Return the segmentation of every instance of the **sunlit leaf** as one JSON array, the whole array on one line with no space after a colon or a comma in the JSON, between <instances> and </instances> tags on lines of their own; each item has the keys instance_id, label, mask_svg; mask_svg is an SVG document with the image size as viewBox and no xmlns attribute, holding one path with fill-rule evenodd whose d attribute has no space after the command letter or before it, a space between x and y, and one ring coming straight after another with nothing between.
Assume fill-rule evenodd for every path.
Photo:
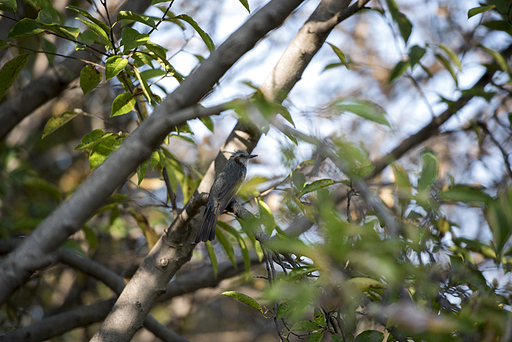
<instances>
[{"instance_id":1,"label":"sunlit leaf","mask_svg":"<svg viewBox=\"0 0 512 342\"><path fill-rule=\"evenodd\" d=\"M294 324L290 330L293 331L312 331L317 330L322 328L323 327L316 322L310 321L299 321Z\"/></svg>"},{"instance_id":2,"label":"sunlit leaf","mask_svg":"<svg viewBox=\"0 0 512 342\"><path fill-rule=\"evenodd\" d=\"M123 20L136 21L142 23L151 27L152 28L156 29L157 27L153 18L144 15L140 15L136 13L129 11L120 11L117 16L117 21Z\"/></svg>"},{"instance_id":3,"label":"sunlit leaf","mask_svg":"<svg viewBox=\"0 0 512 342\"><path fill-rule=\"evenodd\" d=\"M85 96L101 82L102 76L100 72L92 65L88 64L83 67L80 73L80 84Z\"/></svg>"},{"instance_id":4,"label":"sunlit leaf","mask_svg":"<svg viewBox=\"0 0 512 342\"><path fill-rule=\"evenodd\" d=\"M385 285L378 281L370 278L364 277L356 277L348 280L346 283L355 288L361 291L367 291L371 289L385 289L386 287Z\"/></svg>"},{"instance_id":5,"label":"sunlit leaf","mask_svg":"<svg viewBox=\"0 0 512 342\"><path fill-rule=\"evenodd\" d=\"M467 185L457 184L443 191L438 194L438 198L443 200L447 200L455 202L468 203L487 203L491 201L492 197L490 196L481 189L471 186Z\"/></svg>"},{"instance_id":6,"label":"sunlit leaf","mask_svg":"<svg viewBox=\"0 0 512 342\"><path fill-rule=\"evenodd\" d=\"M453 64L460 70L462 70L462 67L461 62L457 55L447 46L443 44L440 44L439 47L446 53Z\"/></svg>"},{"instance_id":7,"label":"sunlit leaf","mask_svg":"<svg viewBox=\"0 0 512 342\"><path fill-rule=\"evenodd\" d=\"M59 115L51 117L47 122L43 130L42 139L44 138L55 131L80 114L82 112L79 110L74 110L72 111L66 111L62 113Z\"/></svg>"},{"instance_id":8,"label":"sunlit leaf","mask_svg":"<svg viewBox=\"0 0 512 342\"><path fill-rule=\"evenodd\" d=\"M348 69L350 68L346 57L344 53L339 48L334 45L330 43L327 43L338 57L340 61L341 65L343 65Z\"/></svg>"},{"instance_id":9,"label":"sunlit leaf","mask_svg":"<svg viewBox=\"0 0 512 342\"><path fill-rule=\"evenodd\" d=\"M454 81L457 86L458 84L458 82L456 73L452 65L448 59L444 56L440 54L435 54L435 56L441 63L446 69L450 74Z\"/></svg>"},{"instance_id":10,"label":"sunlit leaf","mask_svg":"<svg viewBox=\"0 0 512 342\"><path fill-rule=\"evenodd\" d=\"M105 74L106 80L108 80L116 76L122 71L123 71L128 64L128 59L116 55L116 56L109 57L106 61L105 68Z\"/></svg>"},{"instance_id":11,"label":"sunlit leaf","mask_svg":"<svg viewBox=\"0 0 512 342\"><path fill-rule=\"evenodd\" d=\"M253 298L245 294L235 291L226 291L221 294L226 296L231 297L241 302L246 304L263 313L263 311L259 303Z\"/></svg>"},{"instance_id":12,"label":"sunlit leaf","mask_svg":"<svg viewBox=\"0 0 512 342\"><path fill-rule=\"evenodd\" d=\"M114 100L112 104L111 117L122 115L128 113L133 110L135 103L136 105L136 100L132 93L124 93L119 95L114 99Z\"/></svg>"},{"instance_id":13,"label":"sunlit leaf","mask_svg":"<svg viewBox=\"0 0 512 342\"><path fill-rule=\"evenodd\" d=\"M121 30L122 43L123 44L125 53L128 51L145 44L148 40L150 35L146 34L140 34L139 32L134 29L130 27L126 27Z\"/></svg>"}]
</instances>

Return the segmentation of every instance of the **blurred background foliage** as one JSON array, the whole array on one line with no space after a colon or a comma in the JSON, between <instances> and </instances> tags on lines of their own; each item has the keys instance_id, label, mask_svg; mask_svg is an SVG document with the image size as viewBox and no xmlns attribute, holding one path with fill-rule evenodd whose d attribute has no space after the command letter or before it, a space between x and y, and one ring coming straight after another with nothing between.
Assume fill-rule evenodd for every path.
<instances>
[{"instance_id":1,"label":"blurred background foliage","mask_svg":"<svg viewBox=\"0 0 512 342\"><path fill-rule=\"evenodd\" d=\"M239 195L256 217L246 222L224 214L215 242L197 246L192 261L182 268L176 279L213 270L222 281L156 304L151 313L161 322L190 341L278 341L274 319L279 325L280 337L292 341L507 341L512 340L510 235L512 231L511 100L512 5L506 0L470 1L440 0L428 1L370 1L369 7L339 25L282 106L269 104L254 92L318 1L307 1L282 28L270 35L236 65L202 103L206 106L243 98L231 104L234 111L177 127L162 145L63 248L102 265L128 280L161 234L191 196L238 117L263 129L265 133L254 153L261 156L250 165L248 178ZM88 176L187 75L248 15L245 1L155 1L146 13L118 15L122 41L112 44L106 16L98 1L23 1L2 1L2 42L0 79L6 101L74 50L109 45L107 56L100 56L100 67L89 63L76 81L17 125L0 144L0 237L5 241L26 236L85 180ZM116 294L102 282L65 263L57 263L33 275L0 310L0 333L7 333L67 310L111 299ZM99 326L99 319L53 337L57 341L88 340ZM291 257L287 261L265 267L259 263L267 248ZM250 232L260 228L274 237L263 249ZM397 146L405 146L398 158L381 158L388 167L379 170L378 159ZM443 115L452 118L443 125L414 134ZM148 341L156 337L142 329L133 340ZM224 280L220 270L233 264L238 270ZM249 1L251 12L265 1ZM367 186L369 195L356 185L357 179ZM108 1L112 13L120 4ZM2 245L2 255L12 249ZM21 72L9 71L14 64Z\"/></svg>"}]
</instances>

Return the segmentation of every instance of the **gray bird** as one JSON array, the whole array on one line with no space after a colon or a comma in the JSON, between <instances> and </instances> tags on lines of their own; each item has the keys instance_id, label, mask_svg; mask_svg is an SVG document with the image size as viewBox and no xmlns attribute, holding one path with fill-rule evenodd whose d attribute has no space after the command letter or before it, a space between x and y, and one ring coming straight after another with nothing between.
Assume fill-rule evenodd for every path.
<instances>
[{"instance_id":1,"label":"gray bird","mask_svg":"<svg viewBox=\"0 0 512 342\"><path fill-rule=\"evenodd\" d=\"M244 150L237 150L231 157L221 172L217 176L210 190L203 218L203 222L199 231L194 241L196 243L210 241L215 239L215 233L218 216L223 213L226 208L239 189L246 175L248 160L258 155L250 155Z\"/></svg>"}]
</instances>

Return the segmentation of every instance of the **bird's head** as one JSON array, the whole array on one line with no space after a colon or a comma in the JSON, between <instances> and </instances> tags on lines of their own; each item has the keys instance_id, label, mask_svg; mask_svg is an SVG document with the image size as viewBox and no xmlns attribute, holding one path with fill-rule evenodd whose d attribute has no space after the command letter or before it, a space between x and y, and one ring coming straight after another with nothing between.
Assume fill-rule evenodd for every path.
<instances>
[{"instance_id":1,"label":"bird's head","mask_svg":"<svg viewBox=\"0 0 512 342\"><path fill-rule=\"evenodd\" d=\"M233 154L230 158L230 160L232 160L237 163L244 166L247 166L248 160L253 158L258 156L256 155L249 155L247 151L243 150L237 150L237 151L233 153Z\"/></svg>"}]
</instances>

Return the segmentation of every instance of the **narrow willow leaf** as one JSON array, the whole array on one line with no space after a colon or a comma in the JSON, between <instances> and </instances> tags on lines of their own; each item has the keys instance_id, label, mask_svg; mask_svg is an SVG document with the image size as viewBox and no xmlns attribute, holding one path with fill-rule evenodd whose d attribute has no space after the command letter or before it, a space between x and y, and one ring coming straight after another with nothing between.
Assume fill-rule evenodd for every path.
<instances>
[{"instance_id":1,"label":"narrow willow leaf","mask_svg":"<svg viewBox=\"0 0 512 342\"><path fill-rule=\"evenodd\" d=\"M337 183L334 180L330 179L321 179L316 181L315 181L306 185L305 185L303 189L297 193L297 197L300 197L308 193L322 189Z\"/></svg>"},{"instance_id":2,"label":"narrow willow leaf","mask_svg":"<svg viewBox=\"0 0 512 342\"><path fill-rule=\"evenodd\" d=\"M112 104L112 109L110 117L112 117L122 115L128 113L133 110L134 107L136 103L136 100L133 94L129 93L124 93L119 95L114 99L114 100Z\"/></svg>"},{"instance_id":3,"label":"narrow willow leaf","mask_svg":"<svg viewBox=\"0 0 512 342\"><path fill-rule=\"evenodd\" d=\"M12 86L15 81L17 77L23 69L27 62L30 55L28 54L22 54L6 62L0 70L0 101L4 97L8 89Z\"/></svg>"},{"instance_id":4,"label":"narrow willow leaf","mask_svg":"<svg viewBox=\"0 0 512 342\"><path fill-rule=\"evenodd\" d=\"M440 44L439 46L448 56L453 64L454 64L461 72L462 68L461 62L456 53L451 50L450 48L443 44Z\"/></svg>"},{"instance_id":5,"label":"narrow willow leaf","mask_svg":"<svg viewBox=\"0 0 512 342\"><path fill-rule=\"evenodd\" d=\"M154 29L158 29L153 18L144 15L140 15L136 13L129 11L120 11L117 16L117 21L124 20L136 21L144 24Z\"/></svg>"},{"instance_id":6,"label":"narrow willow leaf","mask_svg":"<svg viewBox=\"0 0 512 342\"><path fill-rule=\"evenodd\" d=\"M212 264L212 267L214 271L215 278L217 278L218 270L218 264L217 260L211 241L207 241L205 244L210 260Z\"/></svg>"},{"instance_id":7,"label":"narrow willow leaf","mask_svg":"<svg viewBox=\"0 0 512 342\"><path fill-rule=\"evenodd\" d=\"M239 0L241 4L245 7L248 12L250 13L250 10L248 0Z\"/></svg>"},{"instance_id":8,"label":"narrow willow leaf","mask_svg":"<svg viewBox=\"0 0 512 342\"><path fill-rule=\"evenodd\" d=\"M421 58L425 55L426 51L427 50L417 45L415 45L410 48L409 53L409 60L411 68L413 67L420 62Z\"/></svg>"},{"instance_id":9,"label":"narrow willow leaf","mask_svg":"<svg viewBox=\"0 0 512 342\"><path fill-rule=\"evenodd\" d=\"M348 69L349 69L349 65L347 61L347 59L345 55L339 48L334 45L330 43L327 43L332 49L339 59L341 64L343 65Z\"/></svg>"},{"instance_id":10,"label":"narrow willow leaf","mask_svg":"<svg viewBox=\"0 0 512 342\"><path fill-rule=\"evenodd\" d=\"M101 82L102 76L100 72L92 65L88 64L81 69L80 76L80 84L85 96Z\"/></svg>"},{"instance_id":11,"label":"narrow willow leaf","mask_svg":"<svg viewBox=\"0 0 512 342\"><path fill-rule=\"evenodd\" d=\"M233 298L245 304L246 304L263 313L263 311L260 304L253 298L245 294L235 291L226 291L221 294L232 298Z\"/></svg>"},{"instance_id":12,"label":"narrow willow leaf","mask_svg":"<svg viewBox=\"0 0 512 342\"><path fill-rule=\"evenodd\" d=\"M116 55L116 56L109 57L106 61L105 70L105 74L106 80L110 79L116 76L122 71L123 71L128 64L128 59Z\"/></svg>"},{"instance_id":13,"label":"narrow willow leaf","mask_svg":"<svg viewBox=\"0 0 512 342\"><path fill-rule=\"evenodd\" d=\"M410 65L410 62L408 61L399 61L394 67L389 76L388 83L390 83L395 79L401 76L407 69Z\"/></svg>"},{"instance_id":14,"label":"narrow willow leaf","mask_svg":"<svg viewBox=\"0 0 512 342\"><path fill-rule=\"evenodd\" d=\"M480 47L492 56L495 60L498 65L502 71L507 71L508 67L507 62L503 55L497 51L493 50L483 46L480 46Z\"/></svg>"},{"instance_id":15,"label":"narrow willow leaf","mask_svg":"<svg viewBox=\"0 0 512 342\"><path fill-rule=\"evenodd\" d=\"M435 56L448 71L452 77L456 85L458 85L457 75L456 75L455 71L452 66L452 65L448 59L442 55L440 54L435 54Z\"/></svg>"},{"instance_id":16,"label":"narrow willow leaf","mask_svg":"<svg viewBox=\"0 0 512 342\"><path fill-rule=\"evenodd\" d=\"M438 198L443 200L447 200L456 202L467 203L489 203L493 198L490 196L481 189L472 186L457 184L444 191L443 191L438 194Z\"/></svg>"},{"instance_id":17,"label":"narrow willow leaf","mask_svg":"<svg viewBox=\"0 0 512 342\"><path fill-rule=\"evenodd\" d=\"M104 23L100 20L97 19L84 10L75 6L70 5L65 8L68 9L74 12L83 16L91 21L98 26L104 31L108 34L110 34L110 27Z\"/></svg>"},{"instance_id":18,"label":"narrow willow leaf","mask_svg":"<svg viewBox=\"0 0 512 342\"><path fill-rule=\"evenodd\" d=\"M334 107L342 111L350 112L363 118L386 126L390 127L390 123L388 121L386 117L386 112L379 106L373 102L367 100L349 99L344 99L334 103Z\"/></svg>"},{"instance_id":19,"label":"narrow willow leaf","mask_svg":"<svg viewBox=\"0 0 512 342\"><path fill-rule=\"evenodd\" d=\"M186 22L192 26L200 36L208 48L210 52L214 51L215 50L215 46L212 39L210 37L206 32L202 30L192 17L189 16L184 14L182 14L175 17L178 19L180 19Z\"/></svg>"},{"instance_id":20,"label":"narrow willow leaf","mask_svg":"<svg viewBox=\"0 0 512 342\"><path fill-rule=\"evenodd\" d=\"M149 104L152 104L151 91L148 84L141 74L139 70L135 67L133 67L135 75L139 82L144 94L145 95L147 99Z\"/></svg>"},{"instance_id":21,"label":"narrow willow leaf","mask_svg":"<svg viewBox=\"0 0 512 342\"><path fill-rule=\"evenodd\" d=\"M238 265L236 259L235 253L232 245L228 240L224 234L220 229L216 229L216 236L218 240L221 244L226 252L226 253L228 257L232 263L234 268L237 269Z\"/></svg>"},{"instance_id":22,"label":"narrow willow leaf","mask_svg":"<svg viewBox=\"0 0 512 342\"><path fill-rule=\"evenodd\" d=\"M105 43L108 47L113 48L112 43L109 38L107 32L105 32L102 28L91 21L80 18L76 18L79 20L83 23L89 28L90 28L92 32L96 33L103 43Z\"/></svg>"},{"instance_id":23,"label":"narrow willow leaf","mask_svg":"<svg viewBox=\"0 0 512 342\"><path fill-rule=\"evenodd\" d=\"M387 5L392 18L397 24L401 35L404 40L405 44L407 44L410 35L412 30L412 25L405 15L401 12L400 12L396 3L394 0L386 0Z\"/></svg>"},{"instance_id":24,"label":"narrow willow leaf","mask_svg":"<svg viewBox=\"0 0 512 342\"><path fill-rule=\"evenodd\" d=\"M495 5L486 5L488 6L484 6L472 8L468 11L468 19L476 15L484 12L489 11L495 8Z\"/></svg>"},{"instance_id":25,"label":"narrow willow leaf","mask_svg":"<svg viewBox=\"0 0 512 342\"><path fill-rule=\"evenodd\" d=\"M72 111L66 111L57 116L54 116L48 120L44 128L43 133L41 139L43 139L70 121L81 113L81 111L74 110Z\"/></svg>"},{"instance_id":26,"label":"narrow willow leaf","mask_svg":"<svg viewBox=\"0 0 512 342\"><path fill-rule=\"evenodd\" d=\"M144 178L147 171L148 163L148 161L145 161L137 167L138 186L140 186L141 183Z\"/></svg>"}]
</instances>

